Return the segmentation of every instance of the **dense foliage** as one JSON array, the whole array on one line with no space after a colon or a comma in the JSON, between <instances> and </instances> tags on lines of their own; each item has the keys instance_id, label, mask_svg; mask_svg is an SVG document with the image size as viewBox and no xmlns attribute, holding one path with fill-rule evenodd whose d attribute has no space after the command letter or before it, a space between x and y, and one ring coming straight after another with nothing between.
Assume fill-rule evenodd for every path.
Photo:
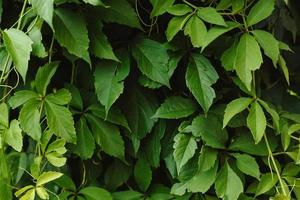
<instances>
[{"instance_id":1,"label":"dense foliage","mask_svg":"<svg viewBox=\"0 0 300 200\"><path fill-rule=\"evenodd\" d=\"M20 199L25 200L45 199L78 200L170 200L213 200L217 199L234 200L268 199L279 200L300 199L300 90L299 49L300 7L295 0L0 0L1 33L0 40L0 200Z\"/></svg>"}]
</instances>

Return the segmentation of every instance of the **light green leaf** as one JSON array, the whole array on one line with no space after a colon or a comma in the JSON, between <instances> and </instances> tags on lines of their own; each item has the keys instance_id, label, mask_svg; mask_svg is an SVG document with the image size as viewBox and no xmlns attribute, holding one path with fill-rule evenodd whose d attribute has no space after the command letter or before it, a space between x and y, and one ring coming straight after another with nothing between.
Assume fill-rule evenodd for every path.
<instances>
[{"instance_id":1,"label":"light green leaf","mask_svg":"<svg viewBox=\"0 0 300 200\"><path fill-rule=\"evenodd\" d=\"M101 119L97 118L90 114L87 114L87 119L92 130L92 132L94 136L95 141L101 148L107 154L124 160L124 150L125 152L124 142L119 130L117 126L114 125L104 121Z\"/></svg>"},{"instance_id":2,"label":"light green leaf","mask_svg":"<svg viewBox=\"0 0 300 200\"><path fill-rule=\"evenodd\" d=\"M40 102L36 100L31 100L27 102L22 108L19 115L19 119L20 125L23 131L25 132L34 139L34 140L39 141L41 136L40 115L39 109L40 103Z\"/></svg>"},{"instance_id":3,"label":"light green leaf","mask_svg":"<svg viewBox=\"0 0 300 200\"><path fill-rule=\"evenodd\" d=\"M203 44L207 31L206 27L204 23L197 15L192 15L194 16L190 17L185 26L184 33L184 34L189 36L191 40L192 45L195 47L199 47Z\"/></svg>"},{"instance_id":4,"label":"light green leaf","mask_svg":"<svg viewBox=\"0 0 300 200\"><path fill-rule=\"evenodd\" d=\"M28 185L20 189L15 192L15 196L18 197L27 191L33 188L35 186L32 185Z\"/></svg>"},{"instance_id":5,"label":"light green leaf","mask_svg":"<svg viewBox=\"0 0 300 200\"><path fill-rule=\"evenodd\" d=\"M217 179L215 183L215 189L218 197L221 198L225 200L237 200L239 196L243 191L243 184L240 179L237 175L230 167L228 163L226 162L219 173Z\"/></svg>"},{"instance_id":6,"label":"light green leaf","mask_svg":"<svg viewBox=\"0 0 300 200\"><path fill-rule=\"evenodd\" d=\"M138 185L138 186L141 190L145 192L148 188L151 182L152 178L152 173L151 168L147 161L144 159L139 159L136 163L134 169L134 176L135 180Z\"/></svg>"},{"instance_id":7,"label":"light green leaf","mask_svg":"<svg viewBox=\"0 0 300 200\"><path fill-rule=\"evenodd\" d=\"M111 194L106 190L101 188L95 187L87 187L85 188L81 190L80 189L80 194L83 194L86 198L86 200L99 200L97 199L113 200Z\"/></svg>"},{"instance_id":8,"label":"light green leaf","mask_svg":"<svg viewBox=\"0 0 300 200\"><path fill-rule=\"evenodd\" d=\"M227 25L222 16L218 13L216 9L212 7L199 7L197 11L197 15L203 20L209 23L218 25L223 26L227 26Z\"/></svg>"},{"instance_id":9,"label":"light green leaf","mask_svg":"<svg viewBox=\"0 0 300 200\"><path fill-rule=\"evenodd\" d=\"M203 172L209 170L214 167L215 164L217 160L218 155L218 151L216 149L206 146L202 146L198 162L199 170L199 171Z\"/></svg>"},{"instance_id":10,"label":"light green leaf","mask_svg":"<svg viewBox=\"0 0 300 200\"><path fill-rule=\"evenodd\" d=\"M57 104L46 98L45 104L45 108L47 121L50 131L57 135L58 136L64 138L67 142L76 143L76 135L74 125L74 123L71 112L65 107Z\"/></svg>"},{"instance_id":11,"label":"light green leaf","mask_svg":"<svg viewBox=\"0 0 300 200\"><path fill-rule=\"evenodd\" d=\"M168 13L176 16L182 16L187 14L193 12L192 8L189 6L185 4L175 4L175 5L168 7L167 10Z\"/></svg>"},{"instance_id":12,"label":"light green leaf","mask_svg":"<svg viewBox=\"0 0 300 200\"><path fill-rule=\"evenodd\" d=\"M166 0L162 1L158 0L150 0L151 4L152 4L153 8L151 12L151 17L155 17L165 13L168 9L168 8L172 6L175 1L176 0Z\"/></svg>"},{"instance_id":13,"label":"light green leaf","mask_svg":"<svg viewBox=\"0 0 300 200\"><path fill-rule=\"evenodd\" d=\"M254 37L247 33L244 33L241 37L237 47L237 54L235 70L236 70L237 74L241 80L246 86L249 91L251 88L251 84L252 78L251 71L253 71L259 69L263 61L262 58L261 52L259 46Z\"/></svg>"},{"instance_id":14,"label":"light green leaf","mask_svg":"<svg viewBox=\"0 0 300 200\"><path fill-rule=\"evenodd\" d=\"M85 3L90 4L94 6L104 6L103 2L100 0L83 0Z\"/></svg>"},{"instance_id":15,"label":"light green leaf","mask_svg":"<svg viewBox=\"0 0 300 200\"><path fill-rule=\"evenodd\" d=\"M27 72L28 70L28 62L30 58L30 54L32 50L31 44L32 46L33 42L32 41L24 32L14 28L4 30L3 35L3 40L7 50L12 59L15 66L17 70L20 74L24 81L25 81Z\"/></svg>"},{"instance_id":16,"label":"light green leaf","mask_svg":"<svg viewBox=\"0 0 300 200\"><path fill-rule=\"evenodd\" d=\"M228 104L227 105L225 111L223 122L223 128L227 125L230 120L233 117L237 114L241 112L247 108L249 104L253 101L253 99L244 97L243 97L236 99L232 101Z\"/></svg>"},{"instance_id":17,"label":"light green leaf","mask_svg":"<svg viewBox=\"0 0 300 200\"><path fill-rule=\"evenodd\" d=\"M41 187L37 187L36 190L37 195L42 199L49 199L49 195L46 190L45 188Z\"/></svg>"},{"instance_id":18,"label":"light green leaf","mask_svg":"<svg viewBox=\"0 0 300 200\"><path fill-rule=\"evenodd\" d=\"M251 176L257 178L258 180L260 176L260 172L259 167L254 157L251 156L246 154L240 154L236 153L232 155L236 158L236 163L238 168L244 173Z\"/></svg>"},{"instance_id":19,"label":"light green leaf","mask_svg":"<svg viewBox=\"0 0 300 200\"><path fill-rule=\"evenodd\" d=\"M194 137L190 135L184 134L177 134L174 139L174 141L175 141L173 146L174 150L173 154L176 164L178 173L180 173L181 169L193 156L194 155L197 148L197 144Z\"/></svg>"},{"instance_id":20,"label":"light green leaf","mask_svg":"<svg viewBox=\"0 0 300 200\"><path fill-rule=\"evenodd\" d=\"M247 17L247 26L250 26L255 24L263 20L269 16L270 16L274 9L275 5L275 1L273 0L259 0L251 9Z\"/></svg>"},{"instance_id":21,"label":"light green leaf","mask_svg":"<svg viewBox=\"0 0 300 200\"><path fill-rule=\"evenodd\" d=\"M53 6L54 0L32 0L30 1L31 3L33 8L41 18L47 22L52 29L53 27L52 21L53 17L53 13L54 11Z\"/></svg>"},{"instance_id":22,"label":"light green leaf","mask_svg":"<svg viewBox=\"0 0 300 200\"><path fill-rule=\"evenodd\" d=\"M237 40L234 40L231 46L232 47L230 47L224 51L221 57L221 61L222 65L226 71L233 71L235 69L237 57L237 47L238 43Z\"/></svg>"},{"instance_id":23,"label":"light green leaf","mask_svg":"<svg viewBox=\"0 0 300 200\"><path fill-rule=\"evenodd\" d=\"M264 174L263 174L256 189L255 197L256 196L258 196L267 192L272 188L273 188L278 181L278 177L274 174L268 173Z\"/></svg>"},{"instance_id":24,"label":"light green leaf","mask_svg":"<svg viewBox=\"0 0 300 200\"><path fill-rule=\"evenodd\" d=\"M21 200L34 200L35 198L35 189L31 189L27 191L20 199Z\"/></svg>"},{"instance_id":25,"label":"light green leaf","mask_svg":"<svg viewBox=\"0 0 300 200\"><path fill-rule=\"evenodd\" d=\"M190 17L190 15L187 15L183 16L176 16L171 19L168 24L168 26L166 32L166 36L168 41L171 41L175 36L184 26L186 22Z\"/></svg>"},{"instance_id":26,"label":"light green leaf","mask_svg":"<svg viewBox=\"0 0 300 200\"><path fill-rule=\"evenodd\" d=\"M116 57L110 44L106 36L102 31L102 29L103 25L100 23L96 23L98 24L93 24L89 26L89 31L91 42L90 46L91 52L95 55L100 58L113 60L119 62L118 58Z\"/></svg>"},{"instance_id":27,"label":"light green leaf","mask_svg":"<svg viewBox=\"0 0 300 200\"><path fill-rule=\"evenodd\" d=\"M136 42L135 43L133 48L132 51L134 57L137 62L138 66L142 73L152 80L160 83L169 87L168 64L169 57L167 51L167 49L161 44L155 41L148 39L141 39Z\"/></svg>"},{"instance_id":28,"label":"light green leaf","mask_svg":"<svg viewBox=\"0 0 300 200\"><path fill-rule=\"evenodd\" d=\"M42 26L44 22L42 19L38 19L40 20L34 20L28 27L28 35L31 39L33 43L32 46L32 55L36 56L40 58L44 58L48 55L47 54L44 44L42 43L43 37L41 32Z\"/></svg>"},{"instance_id":29,"label":"light green leaf","mask_svg":"<svg viewBox=\"0 0 300 200\"><path fill-rule=\"evenodd\" d=\"M123 24L134 28L141 29L142 29L139 20L135 11L131 6L126 0L103 0L103 3L108 7L106 8L101 8L100 7L99 12L103 21L110 23L110 22L115 23Z\"/></svg>"},{"instance_id":30,"label":"light green leaf","mask_svg":"<svg viewBox=\"0 0 300 200\"><path fill-rule=\"evenodd\" d=\"M36 182L36 186L41 186L54 180L57 179L63 175L62 173L51 171L47 171L49 172L44 172L38 177Z\"/></svg>"},{"instance_id":31,"label":"light green leaf","mask_svg":"<svg viewBox=\"0 0 300 200\"><path fill-rule=\"evenodd\" d=\"M38 69L37 74L36 72L35 85L36 89L38 93L44 96L46 95L47 87L49 84L51 79L55 73L57 69L59 63L57 62L51 62L53 63L46 64Z\"/></svg>"},{"instance_id":32,"label":"light green leaf","mask_svg":"<svg viewBox=\"0 0 300 200\"><path fill-rule=\"evenodd\" d=\"M22 151L23 141L22 131L20 127L19 126L19 122L16 120L12 120L10 124L10 126L5 135L5 142L12 147L17 151L20 152Z\"/></svg>"},{"instance_id":33,"label":"light green leaf","mask_svg":"<svg viewBox=\"0 0 300 200\"><path fill-rule=\"evenodd\" d=\"M55 33L55 37L61 46L67 48L68 52L80 58L84 59L87 63L91 64L89 53L88 54L89 42L88 31L84 19L79 15L69 10L61 8L55 9L55 16L53 22Z\"/></svg>"},{"instance_id":34,"label":"light green leaf","mask_svg":"<svg viewBox=\"0 0 300 200\"><path fill-rule=\"evenodd\" d=\"M129 68L130 66L129 59L125 59L127 60L122 60L122 63L120 63L112 61L103 61L96 66L96 69L94 73L95 83L95 88L97 96L101 104L105 106L106 114L107 115L109 111L109 110L113 104L119 97L123 92L124 87L124 83L123 81L127 76L129 73Z\"/></svg>"},{"instance_id":35,"label":"light green leaf","mask_svg":"<svg viewBox=\"0 0 300 200\"><path fill-rule=\"evenodd\" d=\"M256 144L260 141L265 133L266 125L266 118L264 113L261 107L257 101L256 101L252 103L251 106L249 114L247 118L247 125L251 132L253 136L254 140Z\"/></svg>"},{"instance_id":36,"label":"light green leaf","mask_svg":"<svg viewBox=\"0 0 300 200\"><path fill-rule=\"evenodd\" d=\"M57 91L54 92L56 93L52 93L46 96L46 98L49 102L50 101L55 104L60 105L66 105L70 102L72 97L70 92L67 89L63 88Z\"/></svg>"},{"instance_id":37,"label":"light green leaf","mask_svg":"<svg viewBox=\"0 0 300 200\"><path fill-rule=\"evenodd\" d=\"M279 57L279 43L271 33L261 30L255 30L251 32L254 34L255 38L264 51L264 52L272 61L275 67Z\"/></svg>"},{"instance_id":38,"label":"light green leaf","mask_svg":"<svg viewBox=\"0 0 300 200\"><path fill-rule=\"evenodd\" d=\"M156 111L156 112L152 118L157 118L172 119L176 119L186 117L194 113L197 109L197 108L193 101L189 100L191 99L184 98L180 96L173 96L165 99L165 101Z\"/></svg>"},{"instance_id":39,"label":"light green leaf","mask_svg":"<svg viewBox=\"0 0 300 200\"><path fill-rule=\"evenodd\" d=\"M187 69L186 75L185 80L186 78L186 83L189 89L198 102L201 106L203 108L204 112L208 112L209 109L212 104L215 97L215 92L213 88L211 86L217 81L219 77L213 66L211 64L209 60L203 56L198 54L192 54L192 57Z\"/></svg>"},{"instance_id":40,"label":"light green leaf","mask_svg":"<svg viewBox=\"0 0 300 200\"><path fill-rule=\"evenodd\" d=\"M227 23L226 21L227 27L225 27L215 26L208 30L207 34L205 36L204 40L202 44L201 52L212 42L217 38L223 34L241 25L235 22L229 21Z\"/></svg>"},{"instance_id":41,"label":"light green leaf","mask_svg":"<svg viewBox=\"0 0 300 200\"><path fill-rule=\"evenodd\" d=\"M280 55L279 54L279 58L278 63L284 75L285 79L288 84L289 85L290 85L289 74L289 70L287 66L284 58Z\"/></svg>"},{"instance_id":42,"label":"light green leaf","mask_svg":"<svg viewBox=\"0 0 300 200\"><path fill-rule=\"evenodd\" d=\"M7 128L9 127L9 112L7 104L3 103L1 103L0 106L0 129L3 125L5 130Z\"/></svg>"},{"instance_id":43,"label":"light green leaf","mask_svg":"<svg viewBox=\"0 0 300 200\"><path fill-rule=\"evenodd\" d=\"M26 103L30 100L33 99L38 100L39 97L38 94L32 91L28 90L21 90L17 92L9 99L9 101L8 102L11 108L12 107L14 109Z\"/></svg>"},{"instance_id":44,"label":"light green leaf","mask_svg":"<svg viewBox=\"0 0 300 200\"><path fill-rule=\"evenodd\" d=\"M263 108L271 115L274 126L278 132L280 127L280 124L279 126L280 118L276 110L271 107L270 107L268 103L260 99L258 99L258 101Z\"/></svg>"}]
</instances>

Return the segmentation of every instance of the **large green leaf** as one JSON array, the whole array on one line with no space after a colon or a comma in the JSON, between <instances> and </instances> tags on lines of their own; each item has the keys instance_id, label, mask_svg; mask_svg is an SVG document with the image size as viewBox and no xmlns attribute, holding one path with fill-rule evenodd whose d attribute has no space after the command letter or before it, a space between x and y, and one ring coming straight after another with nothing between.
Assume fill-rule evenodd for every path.
<instances>
[{"instance_id":1,"label":"large green leaf","mask_svg":"<svg viewBox=\"0 0 300 200\"><path fill-rule=\"evenodd\" d=\"M260 175L259 167L254 157L251 156L246 154L239 154L237 153L232 155L236 158L236 163L238 168L244 173L251 176L256 178L259 179Z\"/></svg>"},{"instance_id":2,"label":"large green leaf","mask_svg":"<svg viewBox=\"0 0 300 200\"><path fill-rule=\"evenodd\" d=\"M16 120L12 120L10 124L10 126L5 135L5 142L15 149L16 151L21 152L23 145L23 141L22 130L20 129L19 122Z\"/></svg>"},{"instance_id":3,"label":"large green leaf","mask_svg":"<svg viewBox=\"0 0 300 200\"><path fill-rule=\"evenodd\" d=\"M44 172L37 178L36 185L39 186L43 185L56 179L57 179L63 175L62 173L51 171L47 171L49 172Z\"/></svg>"},{"instance_id":4,"label":"large green leaf","mask_svg":"<svg viewBox=\"0 0 300 200\"><path fill-rule=\"evenodd\" d=\"M17 92L9 99L8 104L14 109L24 104L30 100L32 99L36 99L36 101L39 97L38 94L32 91L28 90L21 90Z\"/></svg>"},{"instance_id":5,"label":"large green leaf","mask_svg":"<svg viewBox=\"0 0 300 200\"><path fill-rule=\"evenodd\" d=\"M35 82L35 86L38 93L44 96L46 95L47 86L49 85L51 79L55 73L57 69L59 63L58 62L54 62L52 63L46 64L42 67L39 68L36 75Z\"/></svg>"},{"instance_id":6,"label":"large green leaf","mask_svg":"<svg viewBox=\"0 0 300 200\"><path fill-rule=\"evenodd\" d=\"M178 174L181 170L181 169L193 156L194 155L197 148L197 145L194 137L190 135L184 134L177 134L174 139L174 141L175 141L173 146L174 150L173 154L176 164L178 172Z\"/></svg>"},{"instance_id":7,"label":"large green leaf","mask_svg":"<svg viewBox=\"0 0 300 200\"><path fill-rule=\"evenodd\" d=\"M263 61L262 58L261 52L259 46L254 37L247 33L244 33L241 37L237 47L237 54L235 69L237 73L237 74L241 80L246 86L249 91L251 88L252 75L251 72L255 70L259 69Z\"/></svg>"},{"instance_id":8,"label":"large green leaf","mask_svg":"<svg viewBox=\"0 0 300 200\"><path fill-rule=\"evenodd\" d=\"M259 0L251 9L247 17L247 26L250 26L255 24L263 20L269 16L273 12L275 5L275 0Z\"/></svg>"},{"instance_id":9,"label":"large green leaf","mask_svg":"<svg viewBox=\"0 0 300 200\"><path fill-rule=\"evenodd\" d=\"M260 142L260 141L265 133L266 125L266 118L262 108L261 107L257 101L256 101L252 103L251 106L249 114L247 118L247 125L251 132L256 143Z\"/></svg>"},{"instance_id":10,"label":"large green leaf","mask_svg":"<svg viewBox=\"0 0 300 200\"><path fill-rule=\"evenodd\" d=\"M211 148L207 146L202 146L198 162L199 170L203 172L208 170L212 168L215 164L217 160L218 155L218 151L215 149Z\"/></svg>"},{"instance_id":11,"label":"large green leaf","mask_svg":"<svg viewBox=\"0 0 300 200\"><path fill-rule=\"evenodd\" d=\"M217 179L215 183L215 189L217 194L219 198L221 198L225 200L237 200L239 196L243 191L243 186L242 182L239 177L231 168L227 162L226 162L219 173Z\"/></svg>"},{"instance_id":12,"label":"large green leaf","mask_svg":"<svg viewBox=\"0 0 300 200\"><path fill-rule=\"evenodd\" d=\"M121 64L117 62L111 61L103 61L97 65L95 72L94 71L95 85L96 93L101 104L105 106L106 114L107 115L111 106L112 106L114 102L118 99L124 88L124 84L123 80L126 78L129 73L129 59L125 57L126 60L122 60Z\"/></svg>"},{"instance_id":13,"label":"large green leaf","mask_svg":"<svg viewBox=\"0 0 300 200\"><path fill-rule=\"evenodd\" d=\"M189 89L192 93L205 112L209 112L208 111L213 102L214 97L215 99L215 94L214 89L210 86L213 84L217 81L219 77L213 66L211 65L210 61L203 56L201 55L193 54L190 62L188 66L185 79L186 79L186 83Z\"/></svg>"},{"instance_id":14,"label":"large green leaf","mask_svg":"<svg viewBox=\"0 0 300 200\"><path fill-rule=\"evenodd\" d=\"M200 7L202 8L198 8L197 13L198 16L203 20L209 23L218 25L223 26L227 26L227 25L224 20L222 16L218 13L216 9L212 7Z\"/></svg>"},{"instance_id":15,"label":"large green leaf","mask_svg":"<svg viewBox=\"0 0 300 200\"><path fill-rule=\"evenodd\" d=\"M91 64L89 53L88 54L89 42L88 31L86 26L86 22L84 20L81 16L76 14L72 11L62 8L57 8L55 12L53 23L54 28L55 32L55 37L60 44L67 49L69 53L73 54L78 57L84 59L87 63Z\"/></svg>"},{"instance_id":16,"label":"large green leaf","mask_svg":"<svg viewBox=\"0 0 300 200\"><path fill-rule=\"evenodd\" d=\"M53 28L53 26L52 22L54 9L53 6L54 0L32 0L30 1L32 5L32 6L39 16L48 23L51 28Z\"/></svg>"},{"instance_id":17,"label":"large green leaf","mask_svg":"<svg viewBox=\"0 0 300 200\"><path fill-rule=\"evenodd\" d=\"M191 17L190 17L185 26L184 30L184 34L189 36L191 40L192 45L195 47L199 47L203 44L205 36L206 36L207 32L206 26L205 25L203 21L195 14Z\"/></svg>"},{"instance_id":18,"label":"large green leaf","mask_svg":"<svg viewBox=\"0 0 300 200\"><path fill-rule=\"evenodd\" d=\"M140 189L145 192L148 188L151 182L152 178L152 172L150 166L146 160L144 159L139 159L136 163L134 169L134 174L135 180L137 183Z\"/></svg>"},{"instance_id":19,"label":"large green leaf","mask_svg":"<svg viewBox=\"0 0 300 200\"><path fill-rule=\"evenodd\" d=\"M24 32L17 29L11 28L12 29L8 29L3 32L3 37L4 43L9 54L10 55L17 70L20 74L24 81L25 81L27 72L28 70L28 63L30 58L30 54L32 50L31 46L33 42L32 41Z\"/></svg>"},{"instance_id":20,"label":"large green leaf","mask_svg":"<svg viewBox=\"0 0 300 200\"><path fill-rule=\"evenodd\" d=\"M264 174L263 174L258 185L256 189L255 195L257 196L263 194L267 192L272 188L273 188L278 181L278 177L274 174L268 173Z\"/></svg>"},{"instance_id":21,"label":"large green leaf","mask_svg":"<svg viewBox=\"0 0 300 200\"><path fill-rule=\"evenodd\" d=\"M81 189L79 193L83 195L86 199L87 200L96 200L100 199L111 200L113 199L110 193L106 190L101 188L95 187L87 187L85 188Z\"/></svg>"},{"instance_id":22,"label":"large green leaf","mask_svg":"<svg viewBox=\"0 0 300 200\"><path fill-rule=\"evenodd\" d=\"M176 119L186 117L194 113L197 109L197 108L194 102L189 99L181 97L182 96L171 96L173 97L168 97L165 101L156 111L156 112L152 118L157 118L172 119Z\"/></svg>"},{"instance_id":23,"label":"large green leaf","mask_svg":"<svg viewBox=\"0 0 300 200\"><path fill-rule=\"evenodd\" d=\"M133 48L132 51L134 57L137 62L138 66L142 73L152 80L160 83L169 87L168 64L169 57L167 51L167 49L161 44L155 41L148 39L141 39L136 42L135 43Z\"/></svg>"}]
</instances>

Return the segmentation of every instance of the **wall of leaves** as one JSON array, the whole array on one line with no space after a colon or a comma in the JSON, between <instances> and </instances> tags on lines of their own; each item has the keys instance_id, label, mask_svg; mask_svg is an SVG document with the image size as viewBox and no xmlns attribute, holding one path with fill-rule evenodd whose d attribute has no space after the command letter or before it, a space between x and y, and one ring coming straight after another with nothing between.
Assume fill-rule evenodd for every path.
<instances>
[{"instance_id":1,"label":"wall of leaves","mask_svg":"<svg viewBox=\"0 0 300 200\"><path fill-rule=\"evenodd\" d=\"M78 200L245 200L263 199L282 200L300 199L300 86L300 58L299 30L300 26L300 8L296 0L0 0L0 101L0 200L20 199L25 200L45 199Z\"/></svg>"}]
</instances>

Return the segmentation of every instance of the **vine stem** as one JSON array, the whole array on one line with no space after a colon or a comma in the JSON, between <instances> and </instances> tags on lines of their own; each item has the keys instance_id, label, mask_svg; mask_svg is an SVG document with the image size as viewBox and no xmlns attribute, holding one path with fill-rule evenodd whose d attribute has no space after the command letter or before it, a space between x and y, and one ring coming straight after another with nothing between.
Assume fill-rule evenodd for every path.
<instances>
[{"instance_id":1,"label":"vine stem","mask_svg":"<svg viewBox=\"0 0 300 200\"><path fill-rule=\"evenodd\" d=\"M192 4L186 0L184 0L182 1L191 7L195 9L198 9L198 7Z\"/></svg>"},{"instance_id":2,"label":"vine stem","mask_svg":"<svg viewBox=\"0 0 300 200\"><path fill-rule=\"evenodd\" d=\"M19 16L18 24L17 25L17 29L20 29L22 21L23 20L21 20L24 14L26 7L26 3L27 5L28 0L24 0L23 6L21 12Z\"/></svg>"},{"instance_id":3,"label":"vine stem","mask_svg":"<svg viewBox=\"0 0 300 200\"><path fill-rule=\"evenodd\" d=\"M276 164L275 160L273 156L273 154L268 141L266 134L264 134L264 138L267 148L269 154L269 158L270 157L275 169L276 174L277 174L280 185L282 189L283 194L286 196L287 195L287 191L286 193L285 189L280 173Z\"/></svg>"}]
</instances>

